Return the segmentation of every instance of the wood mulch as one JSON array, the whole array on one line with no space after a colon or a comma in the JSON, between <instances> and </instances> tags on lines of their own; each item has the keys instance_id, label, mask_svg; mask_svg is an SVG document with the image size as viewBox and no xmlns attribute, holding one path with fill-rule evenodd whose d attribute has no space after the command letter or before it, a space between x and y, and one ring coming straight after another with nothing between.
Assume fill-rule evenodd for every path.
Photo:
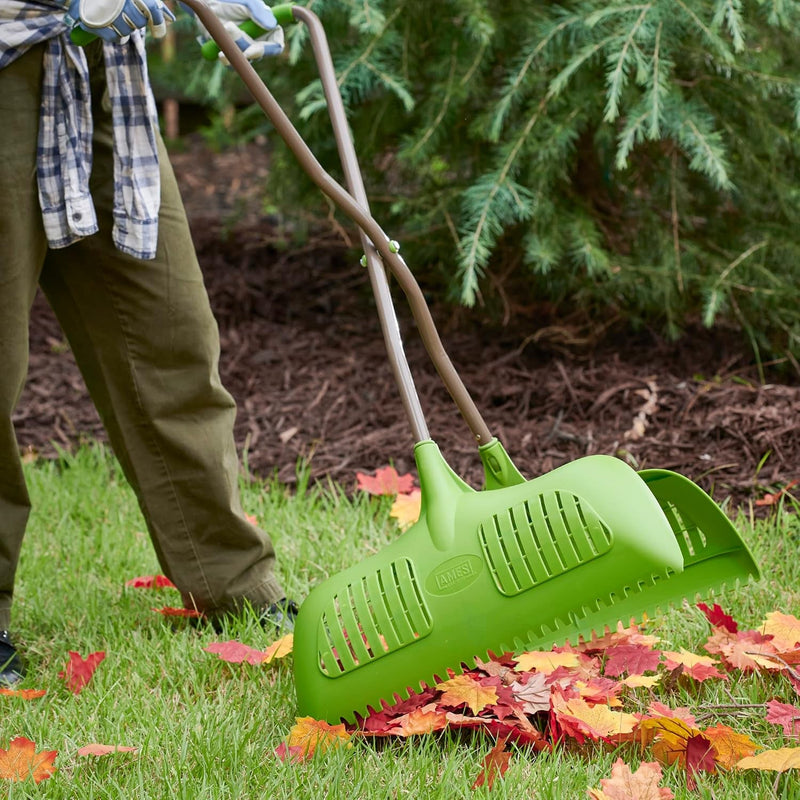
<instances>
[{"instance_id":1,"label":"wood mulch","mask_svg":"<svg viewBox=\"0 0 800 800\"><path fill-rule=\"evenodd\" d=\"M259 213L258 183L268 166L258 148L198 158L196 146L172 159L181 182L222 338L221 376L240 406L235 435L252 473L293 483L299 459L307 460L313 478L329 477L352 489L357 471L371 471L392 461L400 471L413 470L412 437L389 369L365 271L352 262L333 230L288 250L277 245L273 224ZM729 344L724 332L697 331L673 345L648 334L610 336L592 347L572 341L568 325L537 328L532 318L518 318L504 328L471 323L469 315L434 309L446 348L493 432L502 440L520 470L530 477L589 453L616 454L638 468L668 467L696 480L718 500L745 503L800 476L800 387L790 382L760 382L749 352ZM21 446L47 456L86 439L104 439L103 431L58 326L41 296L32 309L30 377L14 418ZM482 475L471 437L429 363L400 294L395 292L406 348L432 435L455 470L478 487Z\"/></svg>"}]
</instances>

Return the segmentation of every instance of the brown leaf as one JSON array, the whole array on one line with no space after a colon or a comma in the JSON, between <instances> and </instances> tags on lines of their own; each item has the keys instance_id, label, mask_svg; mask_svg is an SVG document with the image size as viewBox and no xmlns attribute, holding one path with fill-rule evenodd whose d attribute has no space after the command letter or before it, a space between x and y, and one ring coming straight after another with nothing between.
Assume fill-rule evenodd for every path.
<instances>
[{"instance_id":1,"label":"brown leaf","mask_svg":"<svg viewBox=\"0 0 800 800\"><path fill-rule=\"evenodd\" d=\"M508 737L507 736L498 740L495 745L484 758L482 770L472 786L473 790L484 785L491 791L495 780L498 777L502 778L509 767L510 761L511 753L505 749Z\"/></svg>"},{"instance_id":2,"label":"brown leaf","mask_svg":"<svg viewBox=\"0 0 800 800\"><path fill-rule=\"evenodd\" d=\"M32 778L37 784L53 775L57 769L53 763L58 754L57 751L42 751L37 753L33 742L24 737L17 737L11 741L7 750L0 749L0 779L16 782Z\"/></svg>"},{"instance_id":3,"label":"brown leaf","mask_svg":"<svg viewBox=\"0 0 800 800\"><path fill-rule=\"evenodd\" d=\"M672 800L675 794L669 789L658 785L662 777L661 767L656 762L647 762L641 763L638 769L633 773L629 766L619 757L612 768L611 778L601 779L601 789L589 789L588 794L594 800Z\"/></svg>"}]
</instances>

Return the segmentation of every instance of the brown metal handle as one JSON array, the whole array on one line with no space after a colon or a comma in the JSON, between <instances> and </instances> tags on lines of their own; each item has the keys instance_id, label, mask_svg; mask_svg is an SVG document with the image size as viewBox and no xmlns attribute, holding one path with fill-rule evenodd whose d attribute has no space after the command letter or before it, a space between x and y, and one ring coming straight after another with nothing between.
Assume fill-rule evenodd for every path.
<instances>
[{"instance_id":1,"label":"brown metal handle","mask_svg":"<svg viewBox=\"0 0 800 800\"><path fill-rule=\"evenodd\" d=\"M197 15L275 128L311 179L325 195L359 227L368 241L365 249L369 260L373 246L398 282L406 297L426 349L444 384L473 434L478 445L486 445L493 439L492 435L444 348L419 285L402 258L391 249L389 238L362 204L330 176L319 163L283 110L218 19L202 0L183 0ZM391 330L396 329L396 320L392 323L393 316L384 318L384 310L378 304L385 336L388 329L390 335L386 342L397 378L397 370L408 372L406 359ZM320 30L324 41L324 31L316 14L296 5L292 10L293 16L309 25L316 56L320 41ZM361 175L354 157L343 159L349 181L353 167L358 174L353 190L357 193ZM401 380L397 384L407 409L414 406L414 400L409 398L407 385ZM410 418L418 441L428 438L423 419L420 432L418 422ZM375 271L378 282L387 280L381 268ZM342 110L342 117L347 133L345 138L352 143ZM332 115L337 104L335 98L330 107ZM331 103L328 87L325 98ZM337 86L334 95L340 97ZM334 125L342 125L339 119ZM323 87L325 82L323 65Z\"/></svg>"}]
</instances>

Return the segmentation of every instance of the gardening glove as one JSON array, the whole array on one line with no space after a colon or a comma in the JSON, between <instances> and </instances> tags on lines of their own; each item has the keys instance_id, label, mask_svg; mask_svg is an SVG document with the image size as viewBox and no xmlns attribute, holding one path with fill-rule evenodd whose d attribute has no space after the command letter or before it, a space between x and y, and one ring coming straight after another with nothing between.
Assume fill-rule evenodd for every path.
<instances>
[{"instance_id":1,"label":"gardening glove","mask_svg":"<svg viewBox=\"0 0 800 800\"><path fill-rule=\"evenodd\" d=\"M261 0L207 0L208 7L223 23L227 31L247 59L251 61L258 60L266 56L278 55L284 51L284 30L279 26L271 9ZM261 33L252 32L248 33L240 28L240 23L250 20L260 29ZM203 43L210 38L204 27L200 24L201 32L200 42ZM228 65L227 59L221 51L218 58Z\"/></svg>"},{"instance_id":2,"label":"gardening glove","mask_svg":"<svg viewBox=\"0 0 800 800\"><path fill-rule=\"evenodd\" d=\"M151 32L155 38L162 38L166 33L166 21L174 21L175 16L164 4L161 0L71 0L64 21L71 28L78 26L108 42L123 42L134 30L149 26Z\"/></svg>"}]
</instances>

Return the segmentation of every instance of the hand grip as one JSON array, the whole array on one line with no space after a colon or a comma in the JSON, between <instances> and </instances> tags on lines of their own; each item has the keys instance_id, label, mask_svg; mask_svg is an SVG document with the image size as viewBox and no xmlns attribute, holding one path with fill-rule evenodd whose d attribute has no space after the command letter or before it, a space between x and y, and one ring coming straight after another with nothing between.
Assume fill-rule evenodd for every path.
<instances>
[{"instance_id":1,"label":"hand grip","mask_svg":"<svg viewBox=\"0 0 800 800\"><path fill-rule=\"evenodd\" d=\"M279 25L283 26L293 24L295 20L292 13L292 8L293 4L281 4L283 5L272 6L271 9ZM201 48L201 52L204 59L211 61L217 60L220 50L213 38L203 44ZM254 39L267 32L258 26L253 20L247 20L238 26L244 32Z\"/></svg>"}]
</instances>

